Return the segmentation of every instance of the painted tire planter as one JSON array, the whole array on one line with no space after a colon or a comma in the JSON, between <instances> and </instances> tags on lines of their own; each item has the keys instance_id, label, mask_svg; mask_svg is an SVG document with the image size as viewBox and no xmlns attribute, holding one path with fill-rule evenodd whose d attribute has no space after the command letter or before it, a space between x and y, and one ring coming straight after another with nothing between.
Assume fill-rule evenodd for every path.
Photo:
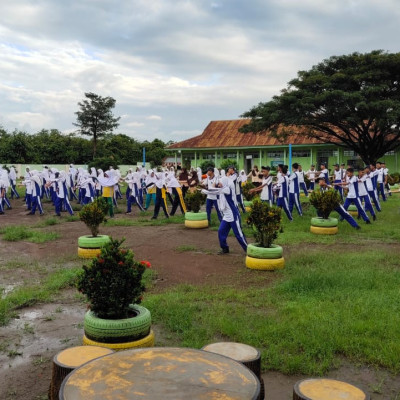
<instances>
[{"instance_id":1,"label":"painted tire planter","mask_svg":"<svg viewBox=\"0 0 400 400\"><path fill-rule=\"evenodd\" d=\"M78 256L81 258L93 258L100 254L101 250L101 247L105 244L110 240L109 236L105 235L99 235L95 237L89 235L85 235L78 238Z\"/></svg>"},{"instance_id":2,"label":"painted tire planter","mask_svg":"<svg viewBox=\"0 0 400 400\"><path fill-rule=\"evenodd\" d=\"M348 212L354 217L358 217L358 211L357 207L353 204L351 204L348 209Z\"/></svg>"},{"instance_id":3,"label":"painted tire planter","mask_svg":"<svg viewBox=\"0 0 400 400\"><path fill-rule=\"evenodd\" d=\"M250 212L251 207L253 203L252 201L244 201L243 203L245 207L246 212Z\"/></svg>"},{"instance_id":4,"label":"painted tire planter","mask_svg":"<svg viewBox=\"0 0 400 400\"><path fill-rule=\"evenodd\" d=\"M190 228L196 229L207 228L208 226L207 213L205 212L200 212L196 213L192 212L186 212L185 215L185 227Z\"/></svg>"},{"instance_id":5,"label":"painted tire planter","mask_svg":"<svg viewBox=\"0 0 400 400\"><path fill-rule=\"evenodd\" d=\"M338 233L338 227L321 227L311 226L310 229L311 233L323 235L333 235Z\"/></svg>"},{"instance_id":6,"label":"painted tire planter","mask_svg":"<svg viewBox=\"0 0 400 400\"><path fill-rule=\"evenodd\" d=\"M85 335L88 339L106 343L113 343L130 342L141 339L149 334L151 326L151 314L149 310L139 305L130 305L129 307L135 315L134 317L122 319L108 319L98 318L92 311L88 311L85 315L84 322L84 329Z\"/></svg>"},{"instance_id":7,"label":"painted tire planter","mask_svg":"<svg viewBox=\"0 0 400 400\"><path fill-rule=\"evenodd\" d=\"M247 255L250 257L260 259L277 259L282 257L283 251L282 247L274 244L273 243L271 248L268 248L260 247L254 244L249 244L247 248Z\"/></svg>"},{"instance_id":8,"label":"painted tire planter","mask_svg":"<svg viewBox=\"0 0 400 400\"><path fill-rule=\"evenodd\" d=\"M318 217L315 217L311 219L311 224L312 226L321 227L337 227L338 223L338 219L334 218L330 218L326 219Z\"/></svg>"},{"instance_id":9,"label":"painted tire planter","mask_svg":"<svg viewBox=\"0 0 400 400\"><path fill-rule=\"evenodd\" d=\"M88 249L95 248L99 248L101 247L108 242L109 242L110 239L108 235L99 235L95 237L89 235L85 235L78 238L78 246L82 248L86 248Z\"/></svg>"},{"instance_id":10,"label":"painted tire planter","mask_svg":"<svg viewBox=\"0 0 400 400\"><path fill-rule=\"evenodd\" d=\"M141 339L134 341L123 343L105 343L99 342L89 339L84 334L83 341L83 345L88 345L104 347L117 351L133 348L137 348L154 347L155 339L154 332L151 330L149 334L145 337Z\"/></svg>"},{"instance_id":11,"label":"painted tire planter","mask_svg":"<svg viewBox=\"0 0 400 400\"><path fill-rule=\"evenodd\" d=\"M284 258L264 259L254 258L246 255L246 259L245 263L247 268L257 270L270 270L283 269L285 264Z\"/></svg>"},{"instance_id":12,"label":"painted tire planter","mask_svg":"<svg viewBox=\"0 0 400 400\"><path fill-rule=\"evenodd\" d=\"M78 257L88 259L97 257L101 253L101 249L99 248L93 249L89 249L78 247Z\"/></svg>"}]
</instances>

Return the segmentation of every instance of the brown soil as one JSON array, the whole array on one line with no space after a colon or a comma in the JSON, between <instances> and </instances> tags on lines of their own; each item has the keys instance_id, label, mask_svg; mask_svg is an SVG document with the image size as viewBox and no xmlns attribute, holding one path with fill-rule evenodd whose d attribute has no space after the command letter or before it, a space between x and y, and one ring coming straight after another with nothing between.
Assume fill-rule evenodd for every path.
<instances>
[{"instance_id":1,"label":"brown soil","mask_svg":"<svg viewBox=\"0 0 400 400\"><path fill-rule=\"evenodd\" d=\"M83 333L82 324L86 305L77 298L75 290L69 289L63 291L53 303L41 304L18 310L18 316L5 327L0 327L0 343L7 344L7 350L0 352L0 399L11 400L46 399L51 373L51 359L61 350L81 343ZM236 283L240 279L241 285L268 285L276 279L276 274L254 271L247 271L243 266L243 252L234 238L228 238L231 248L231 255L217 256L218 242L217 231L190 230L176 224L158 226L124 227L112 227L102 228L102 232L117 237L125 237L127 247L132 248L138 259L150 261L157 275L152 291L161 291L171 286L182 283L203 284ZM7 242L0 240L0 266L5 263L18 261L48 265L55 261L65 260L65 264L76 261L77 245L78 236L87 234L87 229L80 221L55 225L41 229L60 233L60 239L42 244L37 244L26 242ZM374 400L400 398L400 378L391 375L385 371L375 370L366 366L356 366L345 361L339 369L331 371L327 376L355 383L366 389ZM288 376L275 372L269 372L263 375L267 399L276 400L291 399L294 382L306 377L300 376ZM20 203L14 203L19 208L8 212L0 218L1 226L17 224L31 226L53 214L47 205L47 217L26 216ZM19 276L10 268L0 269L0 286L10 290L27 280L33 280L46 271L36 270L28 271L25 276ZM169 345L169 340L159 326L154 326L158 345ZM290 248L285 248L285 256L290 259ZM116 218L126 217L118 214Z\"/></svg>"}]
</instances>

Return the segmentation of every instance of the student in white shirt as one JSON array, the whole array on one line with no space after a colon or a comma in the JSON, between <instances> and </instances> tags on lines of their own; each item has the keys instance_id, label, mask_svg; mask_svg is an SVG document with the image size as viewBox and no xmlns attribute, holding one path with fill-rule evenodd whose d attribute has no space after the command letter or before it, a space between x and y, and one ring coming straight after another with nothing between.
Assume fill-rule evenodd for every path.
<instances>
[{"instance_id":1,"label":"student in white shirt","mask_svg":"<svg viewBox=\"0 0 400 400\"><path fill-rule=\"evenodd\" d=\"M371 203L370 197L368 193L366 188L365 183L367 179L367 175L364 172L364 168L359 168L358 171L358 192L360 200L364 202L364 205L365 211L370 213L374 221L376 220L376 216L375 212Z\"/></svg>"},{"instance_id":2,"label":"student in white shirt","mask_svg":"<svg viewBox=\"0 0 400 400\"><path fill-rule=\"evenodd\" d=\"M340 169L339 164L335 164L334 167L333 175L334 179L334 183L341 183L343 180L343 172L341 168ZM343 187L341 186L335 186L335 191L336 189L339 193L342 201L344 201L343 191Z\"/></svg>"},{"instance_id":3,"label":"student in white shirt","mask_svg":"<svg viewBox=\"0 0 400 400\"><path fill-rule=\"evenodd\" d=\"M270 167L266 166L262 166L261 168L261 172L263 176L261 186L254 188L249 191L250 193L254 193L261 192L260 197L261 201L266 202L268 202L271 207L272 205L272 196L273 198L272 189L272 177L270 174Z\"/></svg>"},{"instance_id":4,"label":"student in white shirt","mask_svg":"<svg viewBox=\"0 0 400 400\"><path fill-rule=\"evenodd\" d=\"M382 168L382 164L381 162L377 162L376 165L376 171L377 181L378 199L381 194L383 202L384 201L386 201L386 197L384 188L385 184L384 173L384 169Z\"/></svg>"},{"instance_id":5,"label":"student in white shirt","mask_svg":"<svg viewBox=\"0 0 400 400\"><path fill-rule=\"evenodd\" d=\"M302 189L306 197L308 197L308 191L305 182L305 173L302 169L302 167L299 163L298 166L298 171L299 187L301 191Z\"/></svg>"},{"instance_id":6,"label":"student in white shirt","mask_svg":"<svg viewBox=\"0 0 400 400\"><path fill-rule=\"evenodd\" d=\"M315 165L311 165L310 170L309 169L306 173L307 177L310 182L309 188L308 189L312 191L314 190L315 186L315 180L317 171L315 169Z\"/></svg>"}]
</instances>

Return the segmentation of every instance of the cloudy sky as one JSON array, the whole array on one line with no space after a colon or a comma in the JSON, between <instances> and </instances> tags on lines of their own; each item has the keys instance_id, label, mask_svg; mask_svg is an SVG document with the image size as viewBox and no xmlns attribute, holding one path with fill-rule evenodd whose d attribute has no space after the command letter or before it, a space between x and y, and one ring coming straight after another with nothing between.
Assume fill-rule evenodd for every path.
<instances>
[{"instance_id":1,"label":"cloudy sky","mask_svg":"<svg viewBox=\"0 0 400 400\"><path fill-rule=\"evenodd\" d=\"M0 125L9 130L20 129L32 133L44 129L57 128L64 132L72 132L78 103L89 90L103 96L112 96L117 102L114 114L121 117L119 131L141 140L157 138L177 141L199 134L211 120L234 119L254 105L278 93L299 70L307 69L329 56L382 49L392 52L400 52L400 7L397 0L134 0L0 0Z\"/></svg>"}]
</instances>

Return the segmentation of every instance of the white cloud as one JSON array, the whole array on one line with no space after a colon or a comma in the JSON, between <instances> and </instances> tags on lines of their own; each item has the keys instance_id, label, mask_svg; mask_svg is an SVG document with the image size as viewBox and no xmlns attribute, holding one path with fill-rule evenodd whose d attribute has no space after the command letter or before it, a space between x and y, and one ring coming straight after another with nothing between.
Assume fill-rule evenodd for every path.
<instances>
[{"instance_id":1,"label":"white cloud","mask_svg":"<svg viewBox=\"0 0 400 400\"><path fill-rule=\"evenodd\" d=\"M162 117L158 115L150 115L145 118L148 120L161 121L162 119Z\"/></svg>"}]
</instances>

